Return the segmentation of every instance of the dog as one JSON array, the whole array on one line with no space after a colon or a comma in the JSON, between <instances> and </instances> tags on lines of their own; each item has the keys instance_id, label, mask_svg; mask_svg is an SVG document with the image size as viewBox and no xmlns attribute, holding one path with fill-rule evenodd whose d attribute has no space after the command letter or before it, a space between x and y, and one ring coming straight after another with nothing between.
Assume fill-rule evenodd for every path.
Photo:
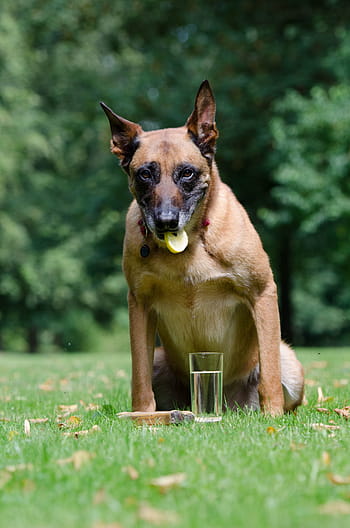
<instances>
[{"instance_id":1,"label":"dog","mask_svg":"<svg viewBox=\"0 0 350 528\"><path fill-rule=\"evenodd\" d=\"M199 351L218 351L224 354L223 380L225 405L230 408L253 408L274 416L293 410L302 403L304 382L303 370L292 349L281 341L277 291L270 265L260 239L245 210L228 186L221 181L214 157L218 133L215 121L216 103L208 81L204 81L198 90L193 111L184 126L144 132L142 127L115 114L106 104L100 103L109 121L112 135L111 150L119 159L121 166L128 175L129 188L134 198L127 213L123 255L123 269L129 287L128 298L132 363L132 407L134 411L149 411L185 408L190 405L188 354ZM162 345L155 349L155 341L159 338Z\"/></svg>"}]
</instances>

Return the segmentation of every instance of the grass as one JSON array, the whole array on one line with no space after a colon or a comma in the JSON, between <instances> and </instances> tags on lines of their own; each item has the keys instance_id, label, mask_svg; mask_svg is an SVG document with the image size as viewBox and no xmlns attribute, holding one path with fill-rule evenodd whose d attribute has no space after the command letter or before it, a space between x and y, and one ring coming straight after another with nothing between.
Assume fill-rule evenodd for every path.
<instances>
[{"instance_id":1,"label":"grass","mask_svg":"<svg viewBox=\"0 0 350 528\"><path fill-rule=\"evenodd\" d=\"M38 528L74 527L85 528L119 528L152 526L276 528L349 527L350 509L350 484L336 484L350 475L349 439L350 422L332 410L350 405L350 354L344 349L312 349L299 351L307 376L306 396L308 403L293 414L274 419L255 413L228 413L220 424L200 424L180 426L139 427L115 417L115 412L130 409L130 361L127 355L95 354L30 356L1 354L0 395L0 527L23 528L31 526ZM165 489L152 485L154 477L185 473L183 482ZM46 423L30 423L30 434L25 433L24 420L34 418L49 418ZM337 426L337 429L314 429L315 423ZM323 395L332 399L318 403L318 386L322 388ZM77 438L64 434L82 430L90 432ZM70 411L59 406L78 405ZM319 406L328 409L329 413L317 411Z\"/></svg>"}]
</instances>

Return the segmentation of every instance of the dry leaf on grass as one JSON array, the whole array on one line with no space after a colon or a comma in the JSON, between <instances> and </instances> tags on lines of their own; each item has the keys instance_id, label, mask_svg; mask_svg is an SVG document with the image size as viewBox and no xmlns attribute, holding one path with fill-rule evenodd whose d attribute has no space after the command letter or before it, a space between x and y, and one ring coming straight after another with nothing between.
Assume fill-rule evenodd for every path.
<instances>
[{"instance_id":1,"label":"dry leaf on grass","mask_svg":"<svg viewBox=\"0 0 350 528\"><path fill-rule=\"evenodd\" d=\"M306 444L304 443L299 443L291 442L290 447L292 451L295 451L300 450L306 447Z\"/></svg>"},{"instance_id":2,"label":"dry leaf on grass","mask_svg":"<svg viewBox=\"0 0 350 528\"><path fill-rule=\"evenodd\" d=\"M272 426L268 426L270 427L267 427L266 431L267 433L272 435L273 434L277 433L277 430Z\"/></svg>"},{"instance_id":3,"label":"dry leaf on grass","mask_svg":"<svg viewBox=\"0 0 350 528\"><path fill-rule=\"evenodd\" d=\"M310 425L312 426L311 427L316 430L327 430L332 431L341 429L341 427L336 425L331 425L320 423L314 423Z\"/></svg>"},{"instance_id":4,"label":"dry leaf on grass","mask_svg":"<svg viewBox=\"0 0 350 528\"><path fill-rule=\"evenodd\" d=\"M29 436L31 432L31 430L30 423L28 419L25 419L24 422L24 431L25 435Z\"/></svg>"},{"instance_id":5,"label":"dry leaf on grass","mask_svg":"<svg viewBox=\"0 0 350 528\"><path fill-rule=\"evenodd\" d=\"M62 465L64 465L72 463L75 470L80 470L82 466L89 462L94 458L95 458L96 454L83 450L79 450L75 452L74 452L72 456L70 457L65 459L61 459L57 460L57 464Z\"/></svg>"},{"instance_id":6,"label":"dry leaf on grass","mask_svg":"<svg viewBox=\"0 0 350 528\"><path fill-rule=\"evenodd\" d=\"M333 382L333 386L336 388L340 388L345 386L348 385L349 381L348 379L341 379L337 380L334 380Z\"/></svg>"},{"instance_id":7,"label":"dry leaf on grass","mask_svg":"<svg viewBox=\"0 0 350 528\"><path fill-rule=\"evenodd\" d=\"M350 417L350 406L347 406L343 408L335 408L334 411L339 415L347 419L349 419Z\"/></svg>"},{"instance_id":8,"label":"dry leaf on grass","mask_svg":"<svg viewBox=\"0 0 350 528\"><path fill-rule=\"evenodd\" d=\"M50 420L47 418L33 418L29 419L29 421L32 425L33 424L46 423Z\"/></svg>"},{"instance_id":9,"label":"dry leaf on grass","mask_svg":"<svg viewBox=\"0 0 350 528\"><path fill-rule=\"evenodd\" d=\"M0 417L0 422L10 422L11 420L10 418L4 417Z\"/></svg>"},{"instance_id":10,"label":"dry leaf on grass","mask_svg":"<svg viewBox=\"0 0 350 528\"><path fill-rule=\"evenodd\" d=\"M350 484L350 476L348 476L344 477L333 473L329 473L328 472L327 477L330 481L331 482L336 485L346 485Z\"/></svg>"},{"instance_id":11,"label":"dry leaf on grass","mask_svg":"<svg viewBox=\"0 0 350 528\"><path fill-rule=\"evenodd\" d=\"M78 407L78 404L67 405L63 405L63 404L57 407L61 417L66 417L72 414L77 411Z\"/></svg>"},{"instance_id":12,"label":"dry leaf on grass","mask_svg":"<svg viewBox=\"0 0 350 528\"><path fill-rule=\"evenodd\" d=\"M162 493L164 494L183 483L186 478L186 473L179 473L159 477L151 480L150 484L158 489Z\"/></svg>"},{"instance_id":13,"label":"dry leaf on grass","mask_svg":"<svg viewBox=\"0 0 350 528\"><path fill-rule=\"evenodd\" d=\"M15 471L33 470L34 467L33 464L29 463L24 463L20 464L14 465L9 465L5 467L5 470L12 473L17 472Z\"/></svg>"},{"instance_id":14,"label":"dry leaf on grass","mask_svg":"<svg viewBox=\"0 0 350 528\"><path fill-rule=\"evenodd\" d=\"M342 514L346 514L344 515L350 514L350 502L348 502L341 500L335 500L327 503L319 507L319 512L322 514L329 514L333 515Z\"/></svg>"},{"instance_id":15,"label":"dry leaf on grass","mask_svg":"<svg viewBox=\"0 0 350 528\"><path fill-rule=\"evenodd\" d=\"M83 406L86 411L95 411L100 409L100 405L99 405L95 403L85 403L84 401L80 400L80 404Z\"/></svg>"},{"instance_id":16,"label":"dry leaf on grass","mask_svg":"<svg viewBox=\"0 0 350 528\"><path fill-rule=\"evenodd\" d=\"M328 408L318 407L316 408L317 412L329 414L330 412L330 410Z\"/></svg>"},{"instance_id":17,"label":"dry leaf on grass","mask_svg":"<svg viewBox=\"0 0 350 528\"><path fill-rule=\"evenodd\" d=\"M154 508L147 504L143 502L140 506L138 514L139 519L150 523L156 525L164 525L178 523L179 521L178 515L174 512L169 511L165 511Z\"/></svg>"},{"instance_id":18,"label":"dry leaf on grass","mask_svg":"<svg viewBox=\"0 0 350 528\"><path fill-rule=\"evenodd\" d=\"M78 425L82 422L82 419L80 417L73 415L69 417L66 422L69 427L74 427Z\"/></svg>"},{"instance_id":19,"label":"dry leaf on grass","mask_svg":"<svg viewBox=\"0 0 350 528\"><path fill-rule=\"evenodd\" d=\"M311 365L308 365L308 368L319 369L323 369L327 367L328 366L328 362L326 361L315 361L309 364Z\"/></svg>"},{"instance_id":20,"label":"dry leaf on grass","mask_svg":"<svg viewBox=\"0 0 350 528\"><path fill-rule=\"evenodd\" d=\"M78 438L81 436L85 436L92 433L101 432L101 428L97 425L93 425L89 430L82 430L78 431L68 432L63 433L63 436L70 437Z\"/></svg>"},{"instance_id":21,"label":"dry leaf on grass","mask_svg":"<svg viewBox=\"0 0 350 528\"><path fill-rule=\"evenodd\" d=\"M55 382L51 379L49 379L47 380L38 386L40 390L48 392L53 391L55 390L54 383Z\"/></svg>"},{"instance_id":22,"label":"dry leaf on grass","mask_svg":"<svg viewBox=\"0 0 350 528\"><path fill-rule=\"evenodd\" d=\"M6 470L0 470L0 490L5 487L6 483L10 481L12 477L12 473Z\"/></svg>"},{"instance_id":23,"label":"dry leaf on grass","mask_svg":"<svg viewBox=\"0 0 350 528\"><path fill-rule=\"evenodd\" d=\"M126 466L122 468L122 471L128 475L132 480L137 480L139 477L139 473L134 467L130 466Z\"/></svg>"},{"instance_id":24,"label":"dry leaf on grass","mask_svg":"<svg viewBox=\"0 0 350 528\"><path fill-rule=\"evenodd\" d=\"M93 504L96 505L102 504L106 502L107 500L107 496L106 492L104 488L101 488L95 492L93 499Z\"/></svg>"},{"instance_id":25,"label":"dry leaf on grass","mask_svg":"<svg viewBox=\"0 0 350 528\"><path fill-rule=\"evenodd\" d=\"M18 434L19 436L19 432L18 432L14 430L10 430L7 435L8 441L12 441Z\"/></svg>"},{"instance_id":26,"label":"dry leaf on grass","mask_svg":"<svg viewBox=\"0 0 350 528\"><path fill-rule=\"evenodd\" d=\"M317 385L317 381L309 378L305 378L304 382L306 386L308 386L312 387Z\"/></svg>"},{"instance_id":27,"label":"dry leaf on grass","mask_svg":"<svg viewBox=\"0 0 350 528\"><path fill-rule=\"evenodd\" d=\"M324 466L329 466L331 461L331 460L330 456L328 452L324 451L322 454L321 459Z\"/></svg>"}]
</instances>

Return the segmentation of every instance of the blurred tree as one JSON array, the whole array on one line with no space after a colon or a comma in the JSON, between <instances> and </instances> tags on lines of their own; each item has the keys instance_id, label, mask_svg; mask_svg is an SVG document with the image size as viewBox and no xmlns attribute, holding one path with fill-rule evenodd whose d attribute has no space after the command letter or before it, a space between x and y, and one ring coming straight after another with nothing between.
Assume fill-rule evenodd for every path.
<instances>
[{"instance_id":1,"label":"blurred tree","mask_svg":"<svg viewBox=\"0 0 350 528\"><path fill-rule=\"evenodd\" d=\"M276 202L275 210L261 210L260 215L273 230L278 229L289 247L289 264L292 270L292 302L295 311L294 322L298 342L304 344L312 343L321 345L348 341L350 337L350 247L348 241L350 226L350 118L348 110L350 91L345 70L341 70L342 83L327 90L316 86L307 98L295 92L290 93L276 106L280 116L274 119L272 128L275 140L275 154L279 158L275 175L276 186L272 192ZM350 55L350 40L347 36L344 44L340 46L340 54L332 59L335 66L339 61L338 57Z\"/></svg>"},{"instance_id":2,"label":"blurred tree","mask_svg":"<svg viewBox=\"0 0 350 528\"><path fill-rule=\"evenodd\" d=\"M0 204L1 210L0 271L1 333L5 346L10 336L23 335L31 350L36 350L43 339L57 343L62 347L75 336L72 348L85 347L88 331L94 323L106 325L112 321L117 307L125 304L125 288L120 266L125 211L130 199L125 178L108 152L109 130L98 104L101 98L120 114L149 128L181 125L190 113L197 88L204 78L211 80L218 103L218 126L221 133L217 156L222 175L248 209L261 232L282 286L289 277L285 265L290 259L281 222L265 223L254 213L260 207L279 212L276 192L270 193L276 184L272 176L284 159L284 148L279 143L274 156L274 132L269 125L271 117L280 110L275 104L291 87L306 96L315 85L329 86L337 76L332 61L325 60L331 48L337 48L342 29L348 23L350 5L343 0L324 0L298 4L291 0L270 2L247 0L215 3L203 1L130 1L56 0L6 0L2 4L0 26ZM286 314L291 286L286 284L281 314Z\"/></svg>"}]
</instances>

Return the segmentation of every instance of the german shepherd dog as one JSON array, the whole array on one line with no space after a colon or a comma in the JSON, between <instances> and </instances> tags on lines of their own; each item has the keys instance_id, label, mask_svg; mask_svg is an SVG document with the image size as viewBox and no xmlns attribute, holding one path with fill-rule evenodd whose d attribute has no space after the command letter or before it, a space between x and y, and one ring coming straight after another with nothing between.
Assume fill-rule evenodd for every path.
<instances>
[{"instance_id":1,"label":"german shepherd dog","mask_svg":"<svg viewBox=\"0 0 350 528\"><path fill-rule=\"evenodd\" d=\"M189 376L189 353L200 351L218 351L224 354L224 398L226 407L259 409L274 416L294 409L302 402L304 382L303 370L292 349L281 341L277 293L268 257L263 249L261 241L246 212L227 185L221 181L214 158L216 141L218 134L215 122L215 101L208 81L204 81L197 94L194 109L184 126L145 132L140 126L117 115L102 102L101 105L109 120L112 135L111 150L119 159L128 177L130 191L134 198L127 214L123 256L123 267L129 288L128 298L132 360L132 407L134 411L149 411L185 408L190 405ZM155 349L156 335L161 340L161 346Z\"/></svg>"}]
</instances>

